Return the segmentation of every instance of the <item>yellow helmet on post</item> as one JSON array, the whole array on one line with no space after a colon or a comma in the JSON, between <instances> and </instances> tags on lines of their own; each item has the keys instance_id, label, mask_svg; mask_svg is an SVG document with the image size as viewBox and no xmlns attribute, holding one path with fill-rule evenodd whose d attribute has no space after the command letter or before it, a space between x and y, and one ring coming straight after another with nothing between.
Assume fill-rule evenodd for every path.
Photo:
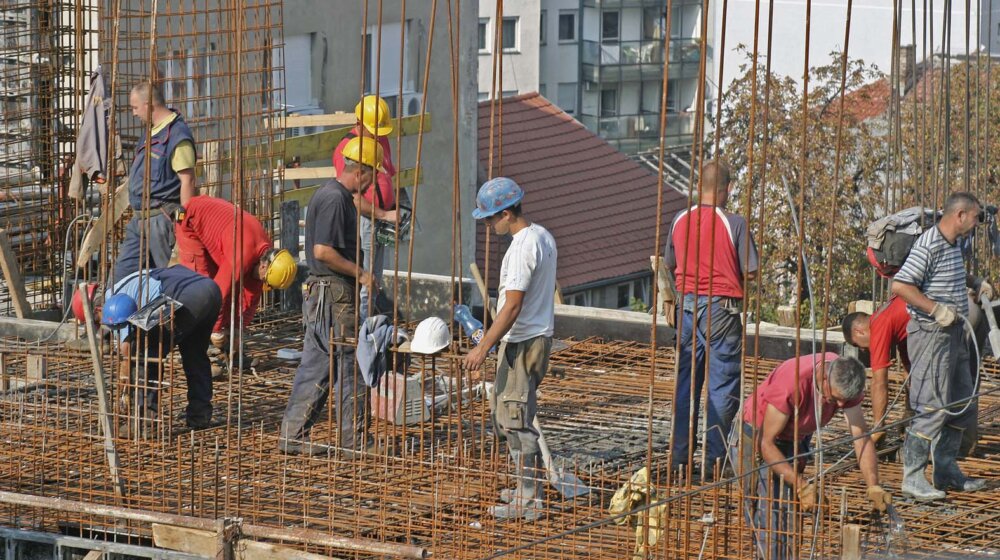
<instances>
[{"instance_id":1,"label":"yellow helmet on post","mask_svg":"<svg viewBox=\"0 0 1000 560\"><path fill-rule=\"evenodd\" d=\"M385 136L389 134L393 131L390 109L387 103L380 97L376 95L369 95L364 97L357 105L355 109L355 114L358 121L372 134L376 136Z\"/></svg>"},{"instance_id":2,"label":"yellow helmet on post","mask_svg":"<svg viewBox=\"0 0 1000 560\"><path fill-rule=\"evenodd\" d=\"M272 289L283 290L291 286L295 279L297 274L297 265L290 252L284 249L278 250L271 249L265 254L264 258L268 264L264 277L265 284Z\"/></svg>"},{"instance_id":3,"label":"yellow helmet on post","mask_svg":"<svg viewBox=\"0 0 1000 560\"><path fill-rule=\"evenodd\" d=\"M357 136L348 141L342 152L343 158L349 160L365 165L374 169L381 169L383 158L383 148L376 139Z\"/></svg>"}]
</instances>

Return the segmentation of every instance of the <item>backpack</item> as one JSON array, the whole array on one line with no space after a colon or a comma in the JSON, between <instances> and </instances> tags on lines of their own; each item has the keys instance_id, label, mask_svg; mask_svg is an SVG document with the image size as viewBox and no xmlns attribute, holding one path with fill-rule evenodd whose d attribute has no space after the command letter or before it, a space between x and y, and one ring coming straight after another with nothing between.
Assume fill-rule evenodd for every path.
<instances>
[{"instance_id":1,"label":"backpack","mask_svg":"<svg viewBox=\"0 0 1000 560\"><path fill-rule=\"evenodd\" d=\"M870 224L866 232L867 247L866 252L869 261L879 275L885 278L890 278L898 271L905 261L916 239L927 229L934 226L940 216L940 212L924 207L914 206L883 217Z\"/></svg>"}]
</instances>

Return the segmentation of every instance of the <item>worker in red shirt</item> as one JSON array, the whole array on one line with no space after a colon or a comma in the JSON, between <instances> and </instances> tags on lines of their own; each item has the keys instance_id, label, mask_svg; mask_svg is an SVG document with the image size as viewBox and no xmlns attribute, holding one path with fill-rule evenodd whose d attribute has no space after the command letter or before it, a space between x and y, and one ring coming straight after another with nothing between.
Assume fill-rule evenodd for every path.
<instances>
[{"instance_id":1,"label":"worker in red shirt","mask_svg":"<svg viewBox=\"0 0 1000 560\"><path fill-rule=\"evenodd\" d=\"M907 332L906 328L910 318L904 301L896 296L893 296L871 316L862 312L852 312L845 317L842 325L845 341L852 345L869 351L872 374L871 394L873 426L878 428L885 422L888 406L888 370L897 354L902 365L908 373L910 366L906 345ZM872 435L873 440L878 446L886 434L880 430ZM907 416L912 414L906 397Z\"/></svg>"},{"instance_id":2,"label":"worker in red shirt","mask_svg":"<svg viewBox=\"0 0 1000 560\"><path fill-rule=\"evenodd\" d=\"M252 321L265 286L274 289L287 289L296 277L297 267L294 257L286 250L276 250L261 223L251 213L237 209L228 201L207 196L197 196L190 199L175 225L179 264L214 279L222 293L222 306L211 337L213 345L223 350L228 343L228 329L234 308L244 328ZM242 293L233 297L234 285L238 291L242 285Z\"/></svg>"},{"instance_id":3,"label":"worker in red shirt","mask_svg":"<svg viewBox=\"0 0 1000 560\"><path fill-rule=\"evenodd\" d=\"M392 182L397 170L393 165L391 149L388 136L394 129L388 104L377 95L367 95L355 107L356 125L341 141L333 152L332 160L338 176L342 175L345 165L343 154L344 148L351 139L358 136L376 138L383 151L382 167L377 172L375 180L372 185L353 196L361 218L359 227L364 269L370 271L381 285L384 266L384 244L372 240L374 228L371 218L373 214L376 220L395 222L397 218L395 189ZM362 320L368 316L369 300L367 288L362 285L359 302L360 316Z\"/></svg>"}]
</instances>

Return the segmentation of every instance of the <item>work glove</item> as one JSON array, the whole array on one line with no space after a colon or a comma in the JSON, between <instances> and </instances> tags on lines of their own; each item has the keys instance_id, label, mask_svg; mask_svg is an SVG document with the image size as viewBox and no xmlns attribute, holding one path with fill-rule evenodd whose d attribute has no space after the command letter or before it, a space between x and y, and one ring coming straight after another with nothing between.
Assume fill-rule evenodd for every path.
<instances>
[{"instance_id":1,"label":"work glove","mask_svg":"<svg viewBox=\"0 0 1000 560\"><path fill-rule=\"evenodd\" d=\"M225 333L219 332L213 332L210 337L211 343L214 347L220 350L226 350L227 343L228 341Z\"/></svg>"},{"instance_id":2,"label":"work glove","mask_svg":"<svg viewBox=\"0 0 1000 560\"><path fill-rule=\"evenodd\" d=\"M977 294L976 300L980 303L984 296L988 299L992 301L994 297L994 292L992 287L987 281L983 280L980 285Z\"/></svg>"},{"instance_id":3,"label":"work glove","mask_svg":"<svg viewBox=\"0 0 1000 560\"><path fill-rule=\"evenodd\" d=\"M885 490L879 485L868 486L866 493L868 499L872 504L873 508L881 512L885 512L887 508L892 502L891 494Z\"/></svg>"},{"instance_id":4,"label":"work glove","mask_svg":"<svg viewBox=\"0 0 1000 560\"><path fill-rule=\"evenodd\" d=\"M813 511L819 505L819 489L815 483L810 483L797 490L797 496L799 500L800 506L803 511L808 512Z\"/></svg>"},{"instance_id":5,"label":"work glove","mask_svg":"<svg viewBox=\"0 0 1000 560\"><path fill-rule=\"evenodd\" d=\"M941 327L948 327L955 323L957 319L957 312L950 306L936 303L930 314Z\"/></svg>"}]
</instances>

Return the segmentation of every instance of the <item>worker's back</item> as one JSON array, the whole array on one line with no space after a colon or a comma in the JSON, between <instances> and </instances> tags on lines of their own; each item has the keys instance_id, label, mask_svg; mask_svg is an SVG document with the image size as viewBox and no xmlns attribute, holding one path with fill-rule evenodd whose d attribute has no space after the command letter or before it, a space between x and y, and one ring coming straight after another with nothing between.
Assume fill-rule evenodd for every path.
<instances>
[{"instance_id":1,"label":"worker's back","mask_svg":"<svg viewBox=\"0 0 1000 560\"><path fill-rule=\"evenodd\" d=\"M201 242L209 254L217 263L221 259L231 262L234 268L241 268L238 257L243 257L242 269L251 266L271 247L271 240L258 219L241 208L238 212L232 203L222 199L206 196L198 196L191 199L185 209L185 216L180 225L190 230ZM242 255L235 252L234 240L243 247ZM237 223L241 230L237 232Z\"/></svg>"}]
</instances>

